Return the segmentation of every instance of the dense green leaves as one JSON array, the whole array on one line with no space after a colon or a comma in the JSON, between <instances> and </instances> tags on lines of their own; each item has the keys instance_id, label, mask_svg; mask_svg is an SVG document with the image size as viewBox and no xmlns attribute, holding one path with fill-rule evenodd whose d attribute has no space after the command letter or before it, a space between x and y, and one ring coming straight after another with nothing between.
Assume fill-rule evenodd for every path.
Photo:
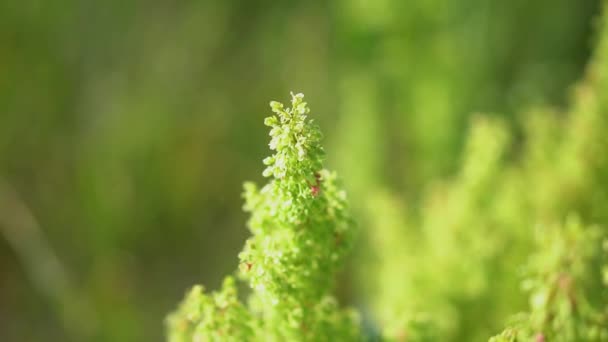
<instances>
[{"instance_id":1,"label":"dense green leaves","mask_svg":"<svg viewBox=\"0 0 608 342\"><path fill-rule=\"evenodd\" d=\"M205 295L203 288L199 285L192 288L186 296L177 311L169 316L167 320L169 331L169 342L204 341L245 341L253 339L254 335L255 323L248 311L238 300L236 288L233 277L227 277L220 292Z\"/></svg>"},{"instance_id":2,"label":"dense green leaves","mask_svg":"<svg viewBox=\"0 0 608 342\"><path fill-rule=\"evenodd\" d=\"M373 326L386 341L473 341L486 339L506 324L508 328L489 340L493 342L608 341L607 241L608 211L608 166L606 133L608 106L608 28L605 22L587 77L578 85L570 108L562 113L548 108L529 110L521 132L505 121L481 113L472 121L459 170L454 177L429 189L418 205L408 206L405 199L376 183L363 200L368 254L360 270L366 283ZM223 339L217 333L247 340L281 341L318 340L359 340L366 336L355 312L341 309L330 295L334 274L352 247L354 232L346 198L333 173L324 169L320 130L308 117L309 110L301 94L292 95L291 108L271 101L272 116L263 121L270 129L270 148L274 154L264 160L267 185L245 184L245 211L251 214L248 224L252 234L240 255L239 277L248 282L252 291L247 306L240 305L230 281L218 294L205 295L196 287L177 312L169 318L171 338Z\"/></svg>"},{"instance_id":3,"label":"dense green leaves","mask_svg":"<svg viewBox=\"0 0 608 342\"><path fill-rule=\"evenodd\" d=\"M275 115L265 119L264 123L270 127L270 147L275 153L264 160L264 175L271 180L261 188L252 183L245 183L245 210L250 213L249 227L252 234L239 256L240 260L239 274L242 279L247 280L252 290L248 307L239 304L232 278L227 278L222 290L209 296L203 294L200 287L193 288L177 311L169 317L169 336L172 341L208 340L311 341L355 340L359 337L358 317L353 311L342 311L330 294L335 272L352 246L354 231L344 190L338 185L335 173L323 169L323 152L320 129L308 118L309 110L301 94L292 95L291 108L284 108L283 104L273 101L270 105Z\"/></svg>"}]
</instances>

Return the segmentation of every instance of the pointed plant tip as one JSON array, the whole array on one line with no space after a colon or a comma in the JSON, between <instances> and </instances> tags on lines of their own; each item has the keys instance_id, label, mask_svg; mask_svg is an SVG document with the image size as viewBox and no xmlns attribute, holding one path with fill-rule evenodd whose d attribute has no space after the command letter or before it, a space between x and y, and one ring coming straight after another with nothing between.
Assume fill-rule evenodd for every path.
<instances>
[{"instance_id":1,"label":"pointed plant tip","mask_svg":"<svg viewBox=\"0 0 608 342\"><path fill-rule=\"evenodd\" d=\"M300 100L304 98L304 94L300 92L298 93L290 92L291 95L294 100L296 99L300 99Z\"/></svg>"},{"instance_id":2,"label":"pointed plant tip","mask_svg":"<svg viewBox=\"0 0 608 342\"><path fill-rule=\"evenodd\" d=\"M269 103L271 108L274 109L281 109L283 108L283 104L277 101L270 101L270 103Z\"/></svg>"},{"instance_id":3,"label":"pointed plant tip","mask_svg":"<svg viewBox=\"0 0 608 342\"><path fill-rule=\"evenodd\" d=\"M220 290L205 294L200 286L186 297L186 306L182 305L171 315L168 325L170 341L218 340L251 341L301 341L316 337L330 336L332 341L355 340L360 333L358 323L333 300L328 307L325 299L331 295L334 276L348 251L348 243L353 237L348 210L340 189L323 170L319 127L312 125L305 114L308 110L301 93L291 93L291 105L273 101L269 103L274 113L263 121L270 129L270 148L275 152L261 162L266 166L262 176L270 178L260 189L253 182L245 182L242 196L245 201L243 208L250 216L248 224L251 234L239 255L239 268L225 279ZM239 301L235 275L248 284L251 291L249 304ZM306 338L299 338L302 327L301 322L306 322L309 332ZM297 313L297 325L293 326L292 311ZM221 330L222 338L217 337Z\"/></svg>"}]
</instances>

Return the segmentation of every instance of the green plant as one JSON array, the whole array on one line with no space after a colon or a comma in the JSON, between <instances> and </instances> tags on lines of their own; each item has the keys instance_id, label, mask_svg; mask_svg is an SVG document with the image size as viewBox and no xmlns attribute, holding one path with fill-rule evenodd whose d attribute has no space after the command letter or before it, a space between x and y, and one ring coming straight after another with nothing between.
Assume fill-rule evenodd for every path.
<instances>
[{"instance_id":1,"label":"green plant","mask_svg":"<svg viewBox=\"0 0 608 342\"><path fill-rule=\"evenodd\" d=\"M475 341L487 339L509 321L508 328L489 341L608 341L606 232L608 221L608 172L607 141L608 118L608 5L605 9L600 37L585 80L576 87L571 107L563 111L542 107L527 111L520 128L490 115L476 115L468 132L460 167L451 179L433 184L413 205L392 189L371 179L372 187L360 202L365 227L365 249L359 269L367 291L363 296L382 339L390 341ZM343 191L336 184L336 175L322 169L323 152L319 130L307 117L308 110L300 94L292 96L292 108L286 109L279 102L270 103L275 115L266 119L272 137L270 147L276 153L264 160L269 183L260 189L250 182L245 185L245 210L251 213L249 225L252 234L240 256L239 278L248 281L252 292L246 305L239 303L233 279L228 277L220 293L205 294L196 286L168 321L171 341L210 340L360 340L368 337L353 310L341 310L330 294L333 275L352 246L354 230ZM380 168L377 160L359 175L375 175ZM360 124L373 121L369 113L360 118ZM365 191L359 183L357 193Z\"/></svg>"},{"instance_id":2,"label":"green plant","mask_svg":"<svg viewBox=\"0 0 608 342\"><path fill-rule=\"evenodd\" d=\"M570 105L565 111L543 107L529 110L520 117L522 130L488 115L480 115L473 121L459 170L453 178L433 185L423 197L421 208L413 207L389 189L384 189L368 199L365 219L368 249L362 272L374 293L368 300L386 336L397 339L408 331L403 321L420 313L430 318L440 341L479 341L500 330L507 320L514 323L493 341L606 341L607 302L603 271L606 265L605 252L601 247L606 235L608 204L606 189L608 182L608 141L605 133L608 128L608 16L605 6L594 54L588 67L586 77L575 87ZM522 281L531 298L519 289ZM522 278L522 265L526 265L526 276ZM534 234L535 227L539 227L540 237Z\"/></svg>"},{"instance_id":3,"label":"green plant","mask_svg":"<svg viewBox=\"0 0 608 342\"><path fill-rule=\"evenodd\" d=\"M608 301L608 294L605 287L608 280L608 275L606 266L608 247L605 233L598 226L583 226L577 217L569 217L565 224L552 227L539 227L536 231L536 251L531 257L526 269L528 275L523 284L525 289L530 293L530 311L514 316L510 327L497 336L490 339L490 342L517 341L608 341L608 317L605 312L605 306Z\"/></svg>"},{"instance_id":4,"label":"green plant","mask_svg":"<svg viewBox=\"0 0 608 342\"><path fill-rule=\"evenodd\" d=\"M239 301L233 277L227 277L221 290L207 295L199 285L190 291L177 311L168 317L169 341L216 340L242 341L253 340L267 341L300 340L353 340L360 334L357 316L352 310L340 310L335 299L330 296L334 274L351 248L354 235L354 227L348 209L345 193L337 183L336 174L323 169L323 152L320 129L308 118L309 110L302 94L292 94L291 108L285 108L280 102L270 102L274 115L266 118L265 124L270 127L270 147L275 153L263 161L267 166L263 174L271 180L261 188L252 183L245 183L245 210L251 214L248 225L252 234L240 255L239 278L247 280L252 291L246 306Z\"/></svg>"}]
</instances>

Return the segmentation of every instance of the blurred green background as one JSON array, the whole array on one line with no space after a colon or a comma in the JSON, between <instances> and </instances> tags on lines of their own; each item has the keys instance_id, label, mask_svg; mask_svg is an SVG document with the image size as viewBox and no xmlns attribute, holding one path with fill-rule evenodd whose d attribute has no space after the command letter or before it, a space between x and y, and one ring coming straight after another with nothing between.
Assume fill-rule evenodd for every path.
<instances>
[{"instance_id":1,"label":"blurred green background","mask_svg":"<svg viewBox=\"0 0 608 342\"><path fill-rule=\"evenodd\" d=\"M246 215L242 213L241 186L244 180L262 181L262 159L269 154L267 132L262 123L270 100L286 101L290 90L303 92L325 134L329 168L338 170L351 194L355 215L370 187L387 187L415 205L430 184L455 172L470 116L477 112L496 113L514 125L518 110L541 105L564 106L570 85L580 77L591 50L599 4L597 0L425 1L374 0L300 1L70 1L10 0L0 2L0 311L0 341L162 341L164 318L193 283L203 283L209 289L217 288L223 275L237 268L237 255L247 234Z\"/></svg>"}]
</instances>

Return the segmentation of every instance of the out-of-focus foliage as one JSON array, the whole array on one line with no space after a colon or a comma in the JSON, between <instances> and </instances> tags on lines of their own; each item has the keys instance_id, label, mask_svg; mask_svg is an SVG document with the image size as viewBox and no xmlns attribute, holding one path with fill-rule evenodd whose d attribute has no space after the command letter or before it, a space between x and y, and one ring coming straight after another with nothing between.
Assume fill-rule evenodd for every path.
<instances>
[{"instance_id":1,"label":"out-of-focus foliage","mask_svg":"<svg viewBox=\"0 0 608 342\"><path fill-rule=\"evenodd\" d=\"M545 229L538 229L536 252L531 257L527 269L528 277L523 285L530 294L530 313L514 316L512 326L498 336L491 338L489 342L510 341L530 341L534 339L544 341L608 341L608 317L606 313L607 294L606 287L606 234L598 227L584 227L571 216L563 227L549 227Z\"/></svg>"},{"instance_id":2,"label":"out-of-focus foliage","mask_svg":"<svg viewBox=\"0 0 608 342\"><path fill-rule=\"evenodd\" d=\"M583 221L605 227L608 202L604 190L608 180L606 151L608 143L603 133L608 128L606 100L608 24L605 16L599 28L595 54L584 79L575 89L569 109L565 111L538 109L520 118L524 128L517 143L508 143L508 131L517 132L499 121L479 118L473 121L460 170L452 179L429 190L423 200L421 208L404 217L395 216L403 206L395 196L385 194L371 201L368 216L372 218L370 246L376 255L365 277L369 279L369 272L380 271L371 286L377 290L372 302L381 326L386 325L389 336L396 336L390 325L419 311L430 317L441 335L440 340L482 340L489 330L516 312L527 310L520 289L522 265L529 264L530 275L524 283L531 293L531 314L517 316L515 325L493 340L536 341L606 341L606 289L602 281L605 258L601 248L605 228L587 227L576 222L568 222L561 228L568 215L577 215ZM542 227L540 242L534 243L534 226ZM404 250L397 257L394 253L398 245ZM377 207L392 208L391 212L381 211Z\"/></svg>"},{"instance_id":3,"label":"out-of-focus foliage","mask_svg":"<svg viewBox=\"0 0 608 342\"><path fill-rule=\"evenodd\" d=\"M162 320L192 283L204 283L209 290L220 289L223 275L236 268L238 252L246 236L239 184L255 176L264 153L266 99L296 88L306 93L327 136L328 163L342 175L363 234L351 269L362 276L344 276L338 287L338 298L361 306L365 329L387 336L443 340L482 340L501 331L512 313L528 311L526 293L519 290L520 268L536 250L532 227L562 227L568 214L579 216L583 226L606 227L606 140L605 57L597 56L585 82L576 87L573 103L566 111L568 89L580 76L598 36L593 24L599 13L599 0L335 1L295 1L285 2L218 0L166 2L142 1L0 1L0 301L0 341L158 341L164 338ZM222 292L231 301L232 290L229 284Z\"/></svg>"}]
</instances>

